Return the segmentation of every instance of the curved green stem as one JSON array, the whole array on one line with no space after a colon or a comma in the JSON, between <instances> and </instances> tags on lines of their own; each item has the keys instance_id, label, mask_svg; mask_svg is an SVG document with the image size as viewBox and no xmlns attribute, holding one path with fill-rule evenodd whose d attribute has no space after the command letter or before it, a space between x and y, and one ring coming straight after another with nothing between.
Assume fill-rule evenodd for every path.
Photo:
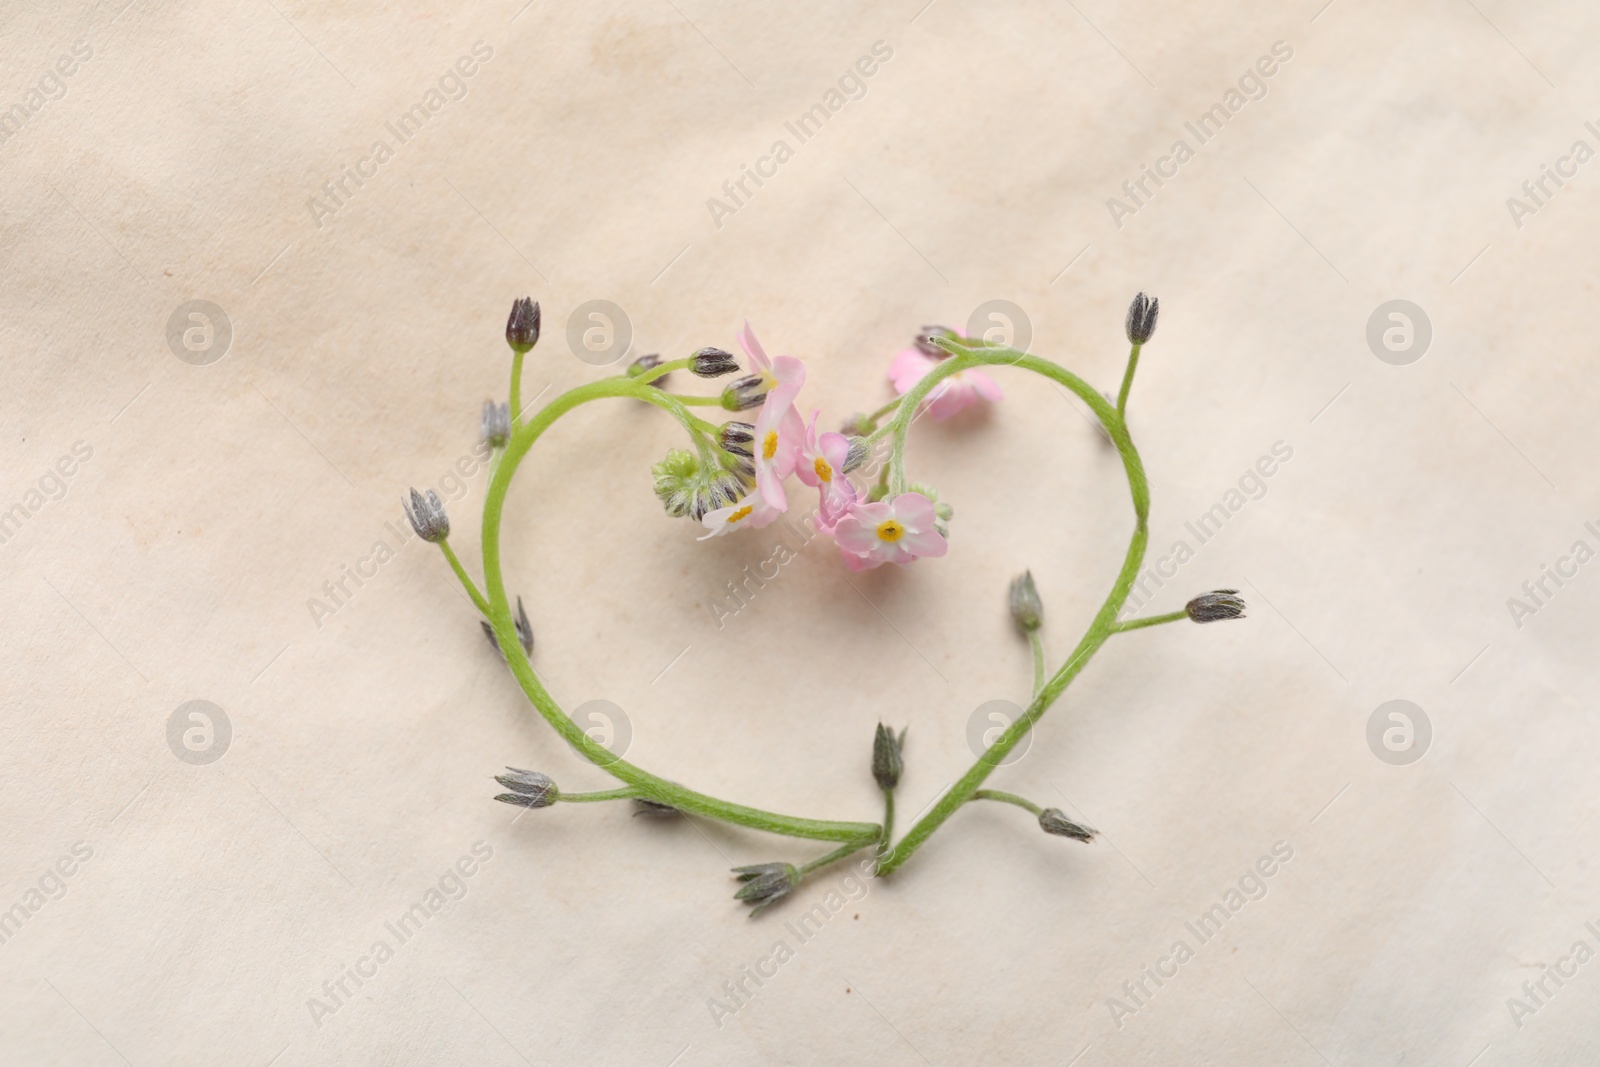
<instances>
[{"instance_id":1,"label":"curved green stem","mask_svg":"<svg viewBox=\"0 0 1600 1067\"><path fill-rule=\"evenodd\" d=\"M991 800L1011 804L1022 808L1028 811L1036 817L1042 814L1043 808L1039 805L1019 795L998 790L979 789L972 794L970 800Z\"/></svg>"},{"instance_id":2,"label":"curved green stem","mask_svg":"<svg viewBox=\"0 0 1600 1067\"><path fill-rule=\"evenodd\" d=\"M907 415L941 379L972 366L1007 364L1038 373L1072 390L1095 412L1121 456L1129 484L1136 522L1121 570L1107 596L1073 653L1032 699L1027 708L938 802L880 860L878 874L886 875L905 862L938 827L972 797L985 780L1038 721L1116 629L1117 618L1133 586L1148 543L1149 489L1142 462L1120 414L1087 382L1056 364L1010 349L985 349L977 351L950 343L956 355L935 367L905 395L908 403L895 420L891 483L896 492L905 489L903 451L910 420Z\"/></svg>"},{"instance_id":3,"label":"curved green stem","mask_svg":"<svg viewBox=\"0 0 1600 1067\"><path fill-rule=\"evenodd\" d=\"M439 547L459 580L470 596L474 604L486 617L489 610L488 603L460 562L446 538L438 542Z\"/></svg>"},{"instance_id":4,"label":"curved green stem","mask_svg":"<svg viewBox=\"0 0 1600 1067\"><path fill-rule=\"evenodd\" d=\"M520 382L525 352L513 349L513 353L509 399L509 408L511 419L511 426L514 431L522 424L522 411L520 401Z\"/></svg>"},{"instance_id":5,"label":"curved green stem","mask_svg":"<svg viewBox=\"0 0 1600 1067\"><path fill-rule=\"evenodd\" d=\"M676 400L647 385L627 378L608 378L572 389L553 400L524 425L514 430L504 456L490 484L485 502L482 537L485 583L488 593L488 619L515 679L543 719L585 758L638 791L643 796L686 812L792 837L853 843L860 848L877 841L882 833L878 824L799 818L727 802L667 781L613 755L579 728L543 687L518 642L503 579L499 534L505 498L518 465L541 435L561 416L584 403L608 397L631 397L657 405L687 424L690 417Z\"/></svg>"},{"instance_id":6,"label":"curved green stem","mask_svg":"<svg viewBox=\"0 0 1600 1067\"><path fill-rule=\"evenodd\" d=\"M561 793L558 798L558 802L593 802L637 798L643 795L640 790L633 787L622 787L617 789L580 793Z\"/></svg>"},{"instance_id":7,"label":"curved green stem","mask_svg":"<svg viewBox=\"0 0 1600 1067\"><path fill-rule=\"evenodd\" d=\"M1142 346L1135 342L1132 346L1119 393L1116 410L1119 416L1125 416L1125 411Z\"/></svg>"},{"instance_id":8,"label":"curved green stem","mask_svg":"<svg viewBox=\"0 0 1600 1067\"><path fill-rule=\"evenodd\" d=\"M1043 644L1041 635L1037 629L1029 630L1028 635L1032 653L1033 665L1033 682L1032 693L1036 694L1043 688L1045 669Z\"/></svg>"},{"instance_id":9,"label":"curved green stem","mask_svg":"<svg viewBox=\"0 0 1600 1067\"><path fill-rule=\"evenodd\" d=\"M802 878L814 871L843 859L859 851L871 842L860 843L856 842L849 842L819 858L797 868L799 874Z\"/></svg>"},{"instance_id":10,"label":"curved green stem","mask_svg":"<svg viewBox=\"0 0 1600 1067\"><path fill-rule=\"evenodd\" d=\"M1114 628L1114 632L1120 633L1187 619L1189 617L1187 610L1181 610L1161 615L1121 622Z\"/></svg>"}]
</instances>

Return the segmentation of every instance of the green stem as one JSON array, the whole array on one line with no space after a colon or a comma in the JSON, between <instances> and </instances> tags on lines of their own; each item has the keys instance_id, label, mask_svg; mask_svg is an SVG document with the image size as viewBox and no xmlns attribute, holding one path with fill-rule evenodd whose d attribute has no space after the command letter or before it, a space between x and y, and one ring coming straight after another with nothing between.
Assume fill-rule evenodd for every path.
<instances>
[{"instance_id":1,"label":"green stem","mask_svg":"<svg viewBox=\"0 0 1600 1067\"><path fill-rule=\"evenodd\" d=\"M873 842L849 842L819 858L797 868L798 872L802 878L814 871L848 857Z\"/></svg>"},{"instance_id":2,"label":"green stem","mask_svg":"<svg viewBox=\"0 0 1600 1067\"><path fill-rule=\"evenodd\" d=\"M1183 620L1188 618L1187 610L1180 610L1161 615L1121 622L1114 628L1114 632L1121 633L1157 625Z\"/></svg>"},{"instance_id":3,"label":"green stem","mask_svg":"<svg viewBox=\"0 0 1600 1067\"><path fill-rule=\"evenodd\" d=\"M1148 540L1149 489L1141 460L1120 414L1087 382L1056 364L1010 349L986 349L978 351L951 344L956 355L935 367L906 394L906 405L894 422L894 442L891 460L893 487L902 492L905 484L903 451L910 421L906 416L941 379L971 366L1009 364L1043 375L1074 392L1095 412L1121 456L1129 484L1136 524L1120 571L1109 593L1071 656L1042 687L1025 710L957 782L880 860L878 874L886 875L905 862L941 824L964 805L1063 692L1113 632L1143 560Z\"/></svg>"},{"instance_id":4,"label":"green stem","mask_svg":"<svg viewBox=\"0 0 1600 1067\"><path fill-rule=\"evenodd\" d=\"M1042 814L1042 807L1016 794L997 790L980 789L974 792L970 799L975 800L991 800L1011 804L1022 808L1028 811L1036 817Z\"/></svg>"},{"instance_id":5,"label":"green stem","mask_svg":"<svg viewBox=\"0 0 1600 1067\"><path fill-rule=\"evenodd\" d=\"M520 402L520 382L525 352L513 350L509 399L509 407L511 419L511 427L513 432L522 425L522 412Z\"/></svg>"},{"instance_id":6,"label":"green stem","mask_svg":"<svg viewBox=\"0 0 1600 1067\"><path fill-rule=\"evenodd\" d=\"M613 755L579 728L542 686L518 643L505 587L500 554L500 528L505 499L517 467L536 441L558 418L584 403L608 397L630 397L657 405L688 425L691 418L678 401L634 379L617 376L574 388L551 401L523 426L516 428L486 494L482 535L485 583L488 593L488 619L515 678L542 718L586 759L639 791L640 795L683 811L774 833L808 839L847 842L862 848L878 840L882 831L877 824L812 819L789 816L720 800L661 778Z\"/></svg>"},{"instance_id":7,"label":"green stem","mask_svg":"<svg viewBox=\"0 0 1600 1067\"><path fill-rule=\"evenodd\" d=\"M1033 682L1032 693L1036 695L1043 687L1045 670L1044 653L1042 638L1038 630L1033 628L1028 635L1032 651L1033 667Z\"/></svg>"},{"instance_id":8,"label":"green stem","mask_svg":"<svg viewBox=\"0 0 1600 1067\"><path fill-rule=\"evenodd\" d=\"M682 404L692 406L721 406L721 396L697 396L672 393L668 395Z\"/></svg>"},{"instance_id":9,"label":"green stem","mask_svg":"<svg viewBox=\"0 0 1600 1067\"><path fill-rule=\"evenodd\" d=\"M561 793L558 798L560 802L593 802L636 798L643 795L640 790L632 787L622 787L617 789L580 793Z\"/></svg>"},{"instance_id":10,"label":"green stem","mask_svg":"<svg viewBox=\"0 0 1600 1067\"><path fill-rule=\"evenodd\" d=\"M631 379L642 384L647 384L659 379L674 370L687 369L691 363L689 357L663 363Z\"/></svg>"},{"instance_id":11,"label":"green stem","mask_svg":"<svg viewBox=\"0 0 1600 1067\"><path fill-rule=\"evenodd\" d=\"M1120 388L1116 410L1119 416L1124 416L1127 402L1138 362L1142 345L1134 343L1131 349L1123 380Z\"/></svg>"},{"instance_id":12,"label":"green stem","mask_svg":"<svg viewBox=\"0 0 1600 1067\"><path fill-rule=\"evenodd\" d=\"M487 617L490 606L462 565L448 542L447 538L438 542L439 547L455 573L458 579L471 597L475 606Z\"/></svg>"},{"instance_id":13,"label":"green stem","mask_svg":"<svg viewBox=\"0 0 1600 1067\"><path fill-rule=\"evenodd\" d=\"M895 809L894 796L894 790L883 790L884 798L884 817L882 825L882 834L878 844L878 852L881 856L888 848L893 836L894 813Z\"/></svg>"}]
</instances>

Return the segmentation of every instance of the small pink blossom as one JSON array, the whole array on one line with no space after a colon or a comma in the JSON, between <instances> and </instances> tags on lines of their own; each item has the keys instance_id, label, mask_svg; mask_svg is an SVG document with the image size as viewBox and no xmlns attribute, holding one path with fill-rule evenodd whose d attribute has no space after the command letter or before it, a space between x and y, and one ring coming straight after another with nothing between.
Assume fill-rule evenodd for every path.
<instances>
[{"instance_id":1,"label":"small pink blossom","mask_svg":"<svg viewBox=\"0 0 1600 1067\"><path fill-rule=\"evenodd\" d=\"M798 449L795 473L804 484L819 489L818 530L830 534L857 497L855 489L843 472L849 449L849 441L844 435L833 432L817 433L817 423L820 412L814 411L805 431L804 441Z\"/></svg>"},{"instance_id":2,"label":"small pink blossom","mask_svg":"<svg viewBox=\"0 0 1600 1067\"><path fill-rule=\"evenodd\" d=\"M782 482L795 469L796 453L804 438L803 423L793 404L806 379L805 367L797 358L786 356L768 357L747 321L737 338L749 358L754 372L768 379L769 389L755 422L754 456L758 489L769 506L780 512L787 509L787 501Z\"/></svg>"},{"instance_id":3,"label":"small pink blossom","mask_svg":"<svg viewBox=\"0 0 1600 1067\"><path fill-rule=\"evenodd\" d=\"M716 509L706 514L701 521L707 532L697 539L702 540L747 528L761 528L767 526L783 514L783 509L771 507L759 491L746 496L732 505Z\"/></svg>"},{"instance_id":4,"label":"small pink blossom","mask_svg":"<svg viewBox=\"0 0 1600 1067\"><path fill-rule=\"evenodd\" d=\"M976 403L981 399L993 402L1004 398L1001 389L992 378L980 370L967 369L950 376L939 383L925 402L927 412L936 420L943 420ZM898 353L890 365L888 376L899 395L906 394L941 361L929 356L916 347L909 347Z\"/></svg>"},{"instance_id":5,"label":"small pink blossom","mask_svg":"<svg viewBox=\"0 0 1600 1067\"><path fill-rule=\"evenodd\" d=\"M832 532L841 549L846 565L852 570L870 569L887 562L905 564L919 558L935 558L944 556L948 548L946 540L935 528L936 515L934 502L921 493L905 492L885 502L851 504Z\"/></svg>"}]
</instances>

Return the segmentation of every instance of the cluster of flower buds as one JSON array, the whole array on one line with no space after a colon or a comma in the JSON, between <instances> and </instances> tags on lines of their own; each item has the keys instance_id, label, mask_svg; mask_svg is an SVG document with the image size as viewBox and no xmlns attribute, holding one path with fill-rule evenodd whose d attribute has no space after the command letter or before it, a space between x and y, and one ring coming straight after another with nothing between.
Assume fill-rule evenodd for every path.
<instances>
[{"instance_id":1,"label":"cluster of flower buds","mask_svg":"<svg viewBox=\"0 0 1600 1067\"><path fill-rule=\"evenodd\" d=\"M729 457L727 466L712 466L685 449L674 449L652 467L654 490L668 514L677 517L687 516L698 522L715 510L732 506L753 483L753 475L745 475L745 465L734 456Z\"/></svg>"},{"instance_id":2,"label":"cluster of flower buds","mask_svg":"<svg viewBox=\"0 0 1600 1067\"><path fill-rule=\"evenodd\" d=\"M508 773L496 776L495 780L511 792L496 795L495 799L502 802L528 808L543 808L554 804L560 799L560 792L555 782L543 773L507 767Z\"/></svg>"}]
</instances>

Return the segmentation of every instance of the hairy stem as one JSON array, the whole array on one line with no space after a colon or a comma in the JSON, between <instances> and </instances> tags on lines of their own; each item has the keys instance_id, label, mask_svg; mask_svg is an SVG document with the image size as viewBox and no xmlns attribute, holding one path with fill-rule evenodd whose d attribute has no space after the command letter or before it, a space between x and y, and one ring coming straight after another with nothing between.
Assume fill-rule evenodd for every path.
<instances>
[{"instance_id":1,"label":"hairy stem","mask_svg":"<svg viewBox=\"0 0 1600 1067\"><path fill-rule=\"evenodd\" d=\"M617 789L580 793L560 793L558 802L593 802L637 798L643 795L640 790L632 787L622 787Z\"/></svg>"},{"instance_id":2,"label":"hairy stem","mask_svg":"<svg viewBox=\"0 0 1600 1067\"><path fill-rule=\"evenodd\" d=\"M792 837L853 843L860 847L876 842L882 832L877 824L800 818L727 802L667 781L613 755L579 728L542 686L518 641L504 583L500 553L500 527L505 498L516 469L536 441L558 418L584 403L608 397L630 397L660 406L689 426L691 418L679 403L656 389L624 377L600 380L571 390L554 399L525 424L515 430L487 491L482 534L485 585L488 593L487 616L513 675L534 707L552 728L587 760L638 791L643 796L686 812Z\"/></svg>"},{"instance_id":3,"label":"hairy stem","mask_svg":"<svg viewBox=\"0 0 1600 1067\"><path fill-rule=\"evenodd\" d=\"M1032 652L1033 668L1033 680L1032 693L1036 695L1043 687L1045 676L1045 664L1042 638L1037 628L1029 631L1028 636Z\"/></svg>"},{"instance_id":4,"label":"hairy stem","mask_svg":"<svg viewBox=\"0 0 1600 1067\"><path fill-rule=\"evenodd\" d=\"M1119 417L1124 417L1127 403L1138 362L1142 345L1134 343L1131 348L1123 379L1119 393L1116 410Z\"/></svg>"},{"instance_id":5,"label":"hairy stem","mask_svg":"<svg viewBox=\"0 0 1600 1067\"><path fill-rule=\"evenodd\" d=\"M1187 619L1189 617L1186 609L1141 619L1131 620L1119 623L1113 630L1118 633L1125 632Z\"/></svg>"},{"instance_id":6,"label":"hairy stem","mask_svg":"<svg viewBox=\"0 0 1600 1067\"><path fill-rule=\"evenodd\" d=\"M458 579L471 597L474 604L480 612L487 616L489 608L488 603L460 562L446 538L438 542L439 547Z\"/></svg>"},{"instance_id":7,"label":"hairy stem","mask_svg":"<svg viewBox=\"0 0 1600 1067\"><path fill-rule=\"evenodd\" d=\"M979 789L971 795L971 800L991 800L1011 804L1022 808L1028 811L1036 817L1042 814L1043 807L1016 794L997 790Z\"/></svg>"},{"instance_id":8,"label":"hairy stem","mask_svg":"<svg viewBox=\"0 0 1600 1067\"><path fill-rule=\"evenodd\" d=\"M1022 714L927 813L880 859L878 874L887 875L904 863L939 826L964 805L1056 700L1116 629L1116 620L1132 588L1147 547L1149 499L1148 484L1140 458L1121 415L1087 382L1056 364L1008 348L975 350L945 341L955 355L934 368L905 395L906 405L894 421L891 486L902 492L905 484L903 453L910 420L907 415L942 378L973 366L1010 364L1042 375L1073 391L1095 412L1122 458L1135 514L1135 525L1121 570L1100 608L1072 654L1039 691Z\"/></svg>"}]
</instances>

